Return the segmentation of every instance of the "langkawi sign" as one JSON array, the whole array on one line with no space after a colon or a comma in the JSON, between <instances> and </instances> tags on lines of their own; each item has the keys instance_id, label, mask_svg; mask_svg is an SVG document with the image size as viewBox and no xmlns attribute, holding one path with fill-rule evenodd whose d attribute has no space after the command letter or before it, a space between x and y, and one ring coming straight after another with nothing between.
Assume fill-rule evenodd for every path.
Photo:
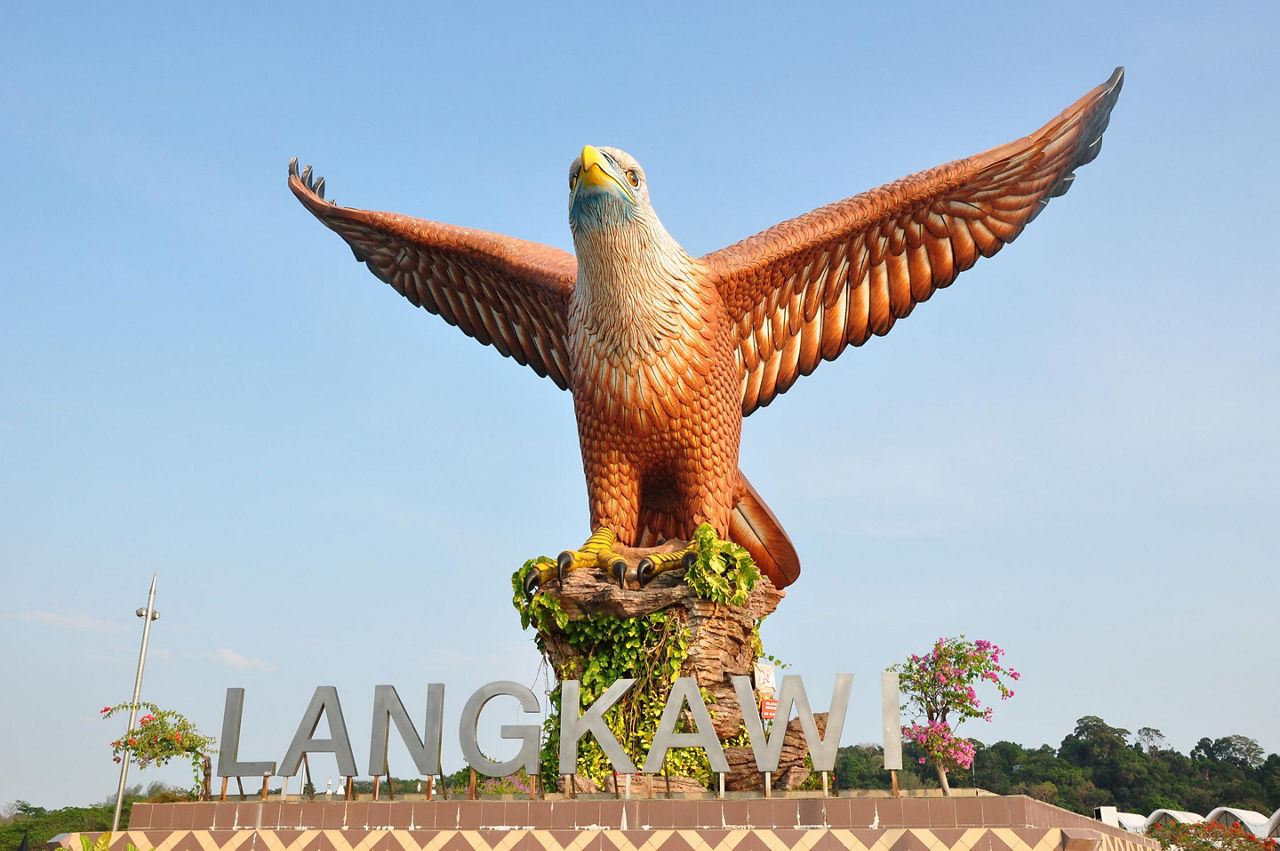
<instances>
[{"instance_id":1,"label":"langkawi sign","mask_svg":"<svg viewBox=\"0 0 1280 851\"><path fill-rule=\"evenodd\" d=\"M281 761L242 761L238 755L245 694L244 688L227 688L217 771L219 777L296 776L304 754L331 753L344 777L359 775L336 687L318 686ZM749 677L735 676L732 680L758 771L777 772L787 722L793 712L799 717L815 771L833 771L852 684L852 674L837 674L833 688L825 737L819 734L801 676L785 675L776 697L776 721L766 734ZM444 684L428 684L425 723L421 737L393 686L375 686L367 776L387 774L387 748L393 723L421 776L439 775L443 724ZM481 752L477 739L481 712L492 699L503 696L514 698L526 714L541 711L533 691L517 682L503 681L486 684L471 695L464 706L459 725L459 742L466 763L480 774L496 777L509 775L522 768L531 775L538 771L540 725L534 724L502 724L499 737L521 743L516 755L504 761L495 761ZM729 772L729 766L694 678L675 679L650 749L640 769L645 773L660 773L668 750L675 748L702 748L714 772ZM581 709L579 681L562 682L559 774L576 774L578 741L592 734L617 773L633 774L638 770L605 723L603 715L634 685L634 679L621 679L613 683L589 708ZM901 768L898 675L888 672L882 676L882 707L886 768ZM696 731L675 732L686 710ZM329 737L315 738L321 719L328 721Z\"/></svg>"}]
</instances>

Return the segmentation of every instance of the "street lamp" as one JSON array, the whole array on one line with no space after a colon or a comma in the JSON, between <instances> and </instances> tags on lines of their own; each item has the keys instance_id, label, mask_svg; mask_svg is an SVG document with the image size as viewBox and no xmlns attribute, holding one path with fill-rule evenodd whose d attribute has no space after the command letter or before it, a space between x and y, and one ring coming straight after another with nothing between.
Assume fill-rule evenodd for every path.
<instances>
[{"instance_id":1,"label":"street lamp","mask_svg":"<svg viewBox=\"0 0 1280 851\"><path fill-rule=\"evenodd\" d=\"M159 614L154 608L154 601L156 590L156 574L154 571L149 593L147 607L136 609L136 615L144 620L143 634L128 722L125 735L127 747L127 735L132 729L136 717L151 622L158 618ZM112 833L118 831L129 760L129 753L126 746L125 757L121 761L121 768L112 826Z\"/></svg>"}]
</instances>

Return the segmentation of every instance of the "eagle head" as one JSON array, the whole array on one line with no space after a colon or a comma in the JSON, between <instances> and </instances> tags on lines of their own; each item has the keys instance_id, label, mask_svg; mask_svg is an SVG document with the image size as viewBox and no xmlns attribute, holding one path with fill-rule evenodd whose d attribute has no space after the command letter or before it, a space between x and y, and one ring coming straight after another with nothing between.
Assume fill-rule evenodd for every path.
<instances>
[{"instance_id":1,"label":"eagle head","mask_svg":"<svg viewBox=\"0 0 1280 851\"><path fill-rule=\"evenodd\" d=\"M634 158L619 149L586 145L570 167L569 178L570 195L569 200L570 224L575 233L615 229L653 216L644 172Z\"/></svg>"}]
</instances>

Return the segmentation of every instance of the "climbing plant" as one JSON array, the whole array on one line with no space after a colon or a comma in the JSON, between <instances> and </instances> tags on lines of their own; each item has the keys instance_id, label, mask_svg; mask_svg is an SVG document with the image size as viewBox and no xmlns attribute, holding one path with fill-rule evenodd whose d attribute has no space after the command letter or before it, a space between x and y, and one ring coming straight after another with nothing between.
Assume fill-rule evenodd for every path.
<instances>
[{"instance_id":1,"label":"climbing plant","mask_svg":"<svg viewBox=\"0 0 1280 851\"><path fill-rule=\"evenodd\" d=\"M613 682L621 678L635 678L636 684L603 715L606 724L635 764L641 765L652 744L672 682L684 672L691 638L682 610L676 607L633 618L593 615L570 618L554 595L526 589L523 579L531 569L553 563L542 557L530 560L512 576L513 602L521 617L522 628L534 627L536 647L546 656L548 638L566 643L575 653L554 671L558 682L568 679L579 680L582 706L593 704ZM693 534L698 556L683 579L699 598L724 604L745 605L760 575L757 566L741 546L717 539L711 526L703 524ZM558 772L561 690L558 683L550 694L551 712L545 725L540 763L543 782L554 787ZM667 754L667 772L708 783L712 774L705 753L697 749L674 749ZM579 742L577 772L601 785L612 772L611 764L593 737Z\"/></svg>"}]
</instances>

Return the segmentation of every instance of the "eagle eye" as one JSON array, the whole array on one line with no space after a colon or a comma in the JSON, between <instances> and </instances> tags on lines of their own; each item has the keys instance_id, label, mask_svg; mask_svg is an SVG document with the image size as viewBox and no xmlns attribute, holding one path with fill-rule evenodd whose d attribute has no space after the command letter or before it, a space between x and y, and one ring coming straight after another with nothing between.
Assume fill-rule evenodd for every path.
<instances>
[{"instance_id":1,"label":"eagle eye","mask_svg":"<svg viewBox=\"0 0 1280 851\"><path fill-rule=\"evenodd\" d=\"M628 180L633 187L638 187L640 182L636 170L626 170L626 176Z\"/></svg>"},{"instance_id":2,"label":"eagle eye","mask_svg":"<svg viewBox=\"0 0 1280 851\"><path fill-rule=\"evenodd\" d=\"M575 190L578 174L575 170L575 172L570 174L569 179L569 187L570 191Z\"/></svg>"}]
</instances>

